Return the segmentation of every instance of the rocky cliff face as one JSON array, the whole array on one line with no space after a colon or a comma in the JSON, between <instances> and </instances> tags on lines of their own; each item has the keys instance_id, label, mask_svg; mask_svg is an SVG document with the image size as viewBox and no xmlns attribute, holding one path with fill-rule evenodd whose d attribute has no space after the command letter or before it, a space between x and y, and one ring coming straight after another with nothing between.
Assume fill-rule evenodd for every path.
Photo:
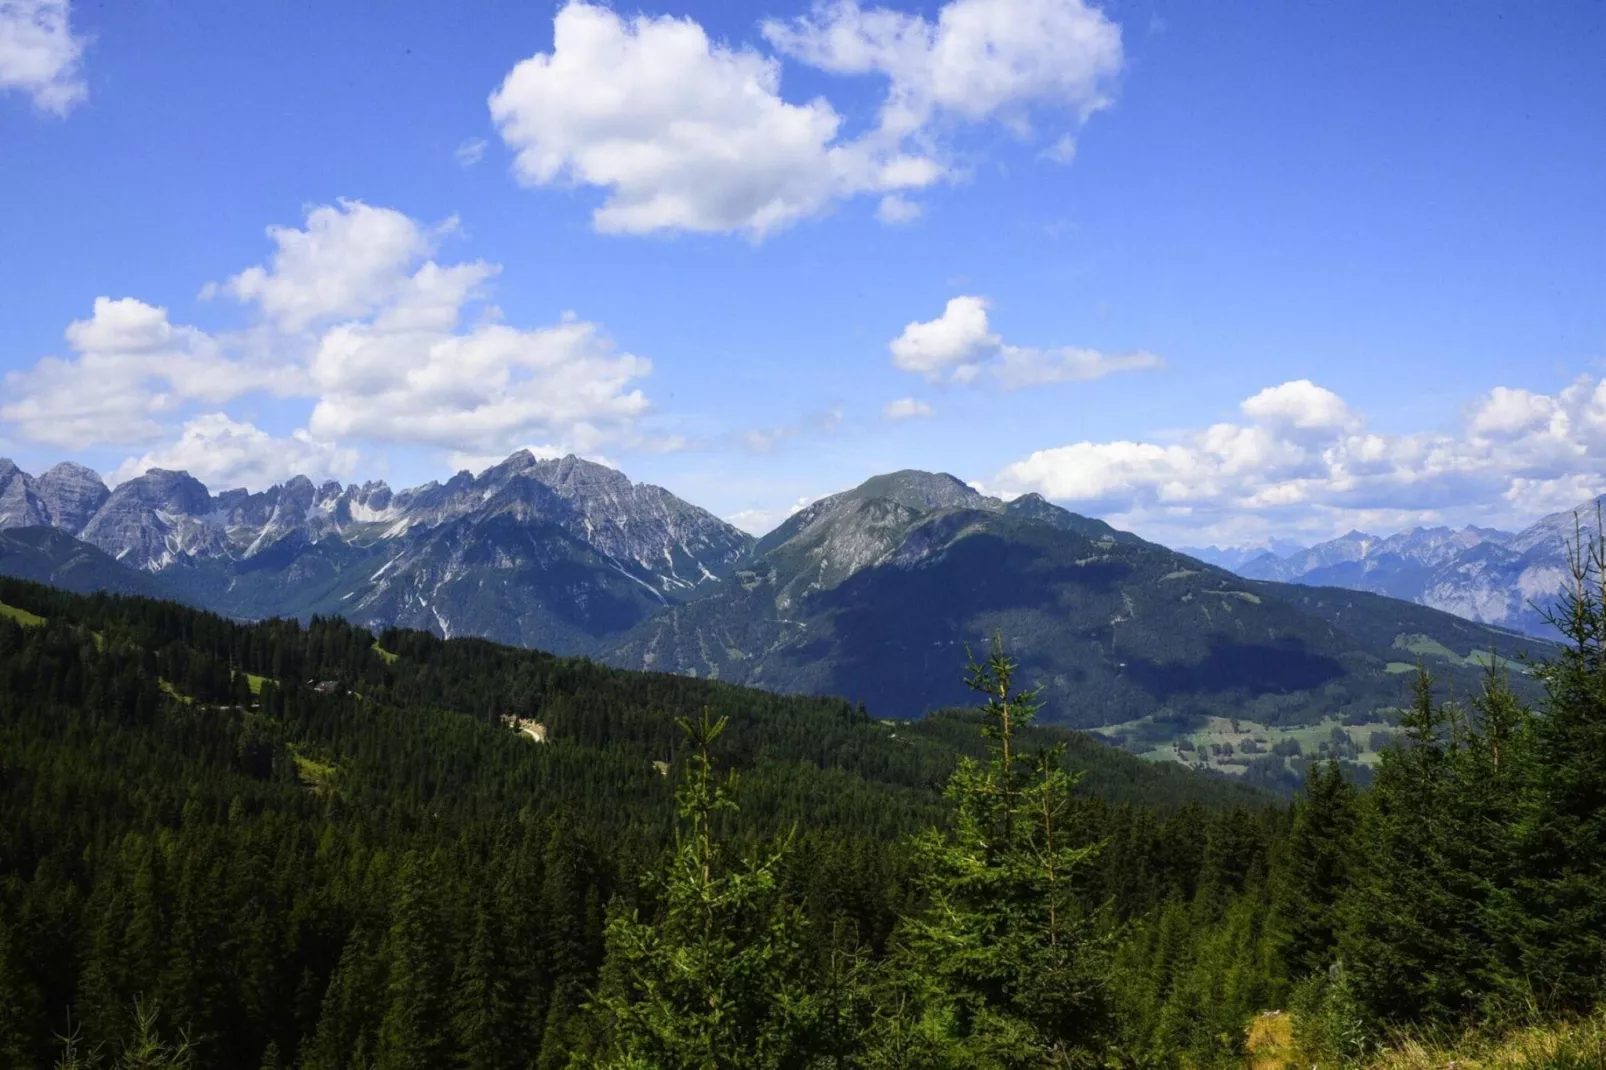
<instances>
[{"instance_id":1,"label":"rocky cliff face","mask_svg":"<svg viewBox=\"0 0 1606 1070\"><path fill-rule=\"evenodd\" d=\"M35 481L8 459L0 458L0 528L18 528L44 525L48 523L45 509L37 494Z\"/></svg>"},{"instance_id":2,"label":"rocky cliff face","mask_svg":"<svg viewBox=\"0 0 1606 1070\"><path fill-rule=\"evenodd\" d=\"M111 493L96 472L84 466L70 462L63 462L46 471L36 482L36 491L45 511L48 525L73 535L79 535L88 523L107 501Z\"/></svg>"},{"instance_id":3,"label":"rocky cliff face","mask_svg":"<svg viewBox=\"0 0 1606 1070\"><path fill-rule=\"evenodd\" d=\"M81 538L122 564L162 578L177 596L243 617L335 611L378 627L399 623L457 635L475 634L573 652L585 651L598 635L627 627L666 602L687 598L714 581L751 548L752 538L659 487L635 483L613 469L572 457L541 462L524 450L489 470L397 492L380 481L348 486L298 477L258 493L232 489L215 495L187 473L153 470L108 492L96 474L78 465L61 464L37 480L0 461L0 529L48 525Z\"/></svg>"},{"instance_id":4,"label":"rocky cliff face","mask_svg":"<svg viewBox=\"0 0 1606 1070\"><path fill-rule=\"evenodd\" d=\"M223 556L229 551L227 534L213 515L212 500L205 486L184 472L154 469L117 487L82 529L81 538L125 564L148 571L160 571L186 559L204 559Z\"/></svg>"}]
</instances>

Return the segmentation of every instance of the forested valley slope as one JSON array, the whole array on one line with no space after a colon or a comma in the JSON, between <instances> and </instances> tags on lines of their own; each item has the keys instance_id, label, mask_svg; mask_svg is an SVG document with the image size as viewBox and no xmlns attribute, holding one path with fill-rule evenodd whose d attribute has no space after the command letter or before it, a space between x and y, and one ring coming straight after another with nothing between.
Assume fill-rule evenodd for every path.
<instances>
[{"instance_id":1,"label":"forested valley slope","mask_svg":"<svg viewBox=\"0 0 1606 1070\"><path fill-rule=\"evenodd\" d=\"M968 669L976 706L911 723L882 721L844 700L778 695L679 675L631 672L489 643L394 629L375 635L339 618L241 624L165 601L77 594L0 579L0 1064L259 1067L1240 1066L1263 1012L1286 1010L1302 1064L1370 1059L1398 1030L1481 1028L1588 1012L1600 998L1606 935L1606 615L1587 587L1572 612L1572 644L1530 678L1543 689L1535 712L1493 671L1470 706L1444 702L1425 673L1367 792L1355 790L1335 763L1306 763L1306 788L1292 808L1243 784L1144 762L1064 729L1039 728L1009 652L996 648Z\"/></svg>"}]
</instances>

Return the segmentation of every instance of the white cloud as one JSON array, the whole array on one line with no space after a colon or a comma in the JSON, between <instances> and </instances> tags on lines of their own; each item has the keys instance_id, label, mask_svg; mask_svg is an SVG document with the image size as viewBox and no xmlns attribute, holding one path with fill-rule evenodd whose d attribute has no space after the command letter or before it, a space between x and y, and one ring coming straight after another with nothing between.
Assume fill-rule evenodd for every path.
<instances>
[{"instance_id":1,"label":"white cloud","mask_svg":"<svg viewBox=\"0 0 1606 1070\"><path fill-rule=\"evenodd\" d=\"M914 397L906 397L897 399L886 404L883 409L883 414L886 419L895 421L916 418L928 418L934 415L934 410L929 404Z\"/></svg>"},{"instance_id":2,"label":"white cloud","mask_svg":"<svg viewBox=\"0 0 1606 1070\"><path fill-rule=\"evenodd\" d=\"M322 321L368 314L394 299L406 284L413 264L432 253L439 233L455 228L455 219L432 231L394 209L372 207L360 201L341 199L338 204L313 207L308 211L304 230L278 225L267 227L267 234L277 247L270 265L250 267L222 284L208 284L201 293L206 298L224 290L242 302L255 302L264 314L285 331L299 331Z\"/></svg>"},{"instance_id":3,"label":"white cloud","mask_svg":"<svg viewBox=\"0 0 1606 1070\"><path fill-rule=\"evenodd\" d=\"M71 31L69 0L0 0L0 91L13 90L26 94L39 109L62 117L87 98L88 91L82 75L81 63L84 41Z\"/></svg>"},{"instance_id":4,"label":"white cloud","mask_svg":"<svg viewBox=\"0 0 1606 1070\"><path fill-rule=\"evenodd\" d=\"M1260 422L1305 430L1330 430L1354 426L1357 420L1346 404L1338 395L1304 378L1265 389L1244 401L1240 407L1246 416Z\"/></svg>"},{"instance_id":5,"label":"white cloud","mask_svg":"<svg viewBox=\"0 0 1606 1070\"><path fill-rule=\"evenodd\" d=\"M973 296L960 296L948 300L942 315L935 320L909 323L889 345L896 367L935 379L969 366L990 355L1000 344L1000 339L989 331L986 300Z\"/></svg>"},{"instance_id":6,"label":"white cloud","mask_svg":"<svg viewBox=\"0 0 1606 1070\"><path fill-rule=\"evenodd\" d=\"M650 373L650 362L626 353L615 353L601 329L591 323L573 322L527 331L493 323L461 334L435 330L388 329L382 324L350 324L334 328L323 338L310 369L320 394L308 426L320 437L431 445L480 454L508 453L530 439L564 442L575 450L591 450L617 437L618 432L646 412L649 402L631 382Z\"/></svg>"},{"instance_id":7,"label":"white cloud","mask_svg":"<svg viewBox=\"0 0 1606 1070\"><path fill-rule=\"evenodd\" d=\"M976 296L961 296L949 299L941 316L934 320L909 323L889 345L895 366L937 382L946 379L962 384L974 384L986 369L1001 388L1008 390L1060 382L1087 381L1120 372L1164 368L1164 360L1153 354L1141 351L1111 356L1092 349L1070 347L1041 349L1008 345L990 329L987 300Z\"/></svg>"},{"instance_id":8,"label":"white cloud","mask_svg":"<svg viewBox=\"0 0 1606 1070\"><path fill-rule=\"evenodd\" d=\"M473 453L458 451L449 452L447 458L448 463L453 472L469 471L477 475L505 461L510 454L520 449L528 450L537 460L548 460L559 459L566 455L569 451L557 446L538 444L529 444L507 452L485 453ZM608 463L597 457L589 457L599 463Z\"/></svg>"},{"instance_id":9,"label":"white cloud","mask_svg":"<svg viewBox=\"0 0 1606 1070\"><path fill-rule=\"evenodd\" d=\"M1001 386L1008 390L1052 383L1090 381L1121 372L1164 368L1164 361L1156 355L1143 351L1124 354L1108 355L1093 349L1069 347L1054 349L1035 349L1012 346L1002 346L994 370Z\"/></svg>"},{"instance_id":10,"label":"white cloud","mask_svg":"<svg viewBox=\"0 0 1606 1070\"><path fill-rule=\"evenodd\" d=\"M643 15L627 20L602 7L572 1L554 19L554 49L519 62L490 99L491 114L504 140L516 152L515 172L520 181L536 186L569 181L610 191L593 220L600 231L638 233L672 229L711 232L745 231L756 237L822 210L834 198L860 192L920 188L937 179L941 169L931 161L837 140L841 119L824 98L793 105L779 96L780 64L751 50L713 43L694 20Z\"/></svg>"},{"instance_id":11,"label":"white cloud","mask_svg":"<svg viewBox=\"0 0 1606 1070\"><path fill-rule=\"evenodd\" d=\"M215 338L195 328L170 324L166 310L132 298L96 298L92 318L72 323L65 332L75 358L45 357L30 370L6 373L6 401L0 405L0 420L11 421L19 438L48 445L76 449L105 444L134 444L152 441L164 433L159 419L192 402L218 404L259 389L284 394L296 390L297 370L228 358Z\"/></svg>"},{"instance_id":12,"label":"white cloud","mask_svg":"<svg viewBox=\"0 0 1606 1070\"><path fill-rule=\"evenodd\" d=\"M881 199L876 212L876 217L880 222L890 225L899 225L913 222L923 214L923 208L919 203L911 201L899 194L889 194Z\"/></svg>"},{"instance_id":13,"label":"white cloud","mask_svg":"<svg viewBox=\"0 0 1606 1070\"><path fill-rule=\"evenodd\" d=\"M1539 513L1566 508L1606 491L1606 383L1584 377L1553 396L1499 387L1470 403L1459 431L1386 434L1366 431L1364 418L1334 393L1302 379L1260 391L1240 405L1248 423L1223 422L1187 433L1175 444L1085 441L1038 451L1004 468L992 484L1075 503L1161 537L1243 540L1280 532L1326 537L1354 527L1395 528L1420 523L1527 524Z\"/></svg>"},{"instance_id":14,"label":"white cloud","mask_svg":"<svg viewBox=\"0 0 1606 1070\"><path fill-rule=\"evenodd\" d=\"M864 8L853 0L818 5L812 15L789 22L766 21L763 34L776 48L810 65L838 74L881 74L891 82L882 117L883 129L911 133L928 123L935 113L944 112L973 122L1001 116L1019 130L1025 128L1031 108L1046 108L1069 116L1064 121L1073 127L1110 103L1114 80L1124 65L1120 29L1099 10L1078 0L953 0L940 8L936 21L883 8Z\"/></svg>"},{"instance_id":15,"label":"white cloud","mask_svg":"<svg viewBox=\"0 0 1606 1070\"><path fill-rule=\"evenodd\" d=\"M277 438L249 423L236 421L222 413L209 413L187 421L177 439L122 464L110 477L116 484L155 468L186 471L214 490L242 487L255 491L303 474L317 482L327 479L345 479L355 471L358 451L315 439L304 429Z\"/></svg>"},{"instance_id":16,"label":"white cloud","mask_svg":"<svg viewBox=\"0 0 1606 1070\"><path fill-rule=\"evenodd\" d=\"M723 518L730 524L752 535L761 536L766 534L817 499L811 496L802 496L789 506L778 508L752 508L740 511Z\"/></svg>"},{"instance_id":17,"label":"white cloud","mask_svg":"<svg viewBox=\"0 0 1606 1070\"><path fill-rule=\"evenodd\" d=\"M498 268L479 260L445 265L427 259L442 228L429 229L397 211L344 201L309 209L304 228L270 227L276 253L269 264L236 275L227 288L256 307L260 322L237 333L215 335L169 322L166 310L134 299L96 299L94 316L67 328L74 358L46 357L29 370L7 374L0 416L21 439L71 449L110 445L141 448L165 439L147 457L199 457L217 443L219 473L241 468L228 450L263 445L300 464L331 470L360 445L431 445L449 454L502 456L533 441L590 455L609 444L661 453L685 447L684 439L645 433L640 424L650 405L637 383L652 370L648 360L616 349L600 326L567 315L554 325L526 329L504 324L482 299ZM310 402L302 437L268 441L238 415L217 409L256 390Z\"/></svg>"},{"instance_id":18,"label":"white cloud","mask_svg":"<svg viewBox=\"0 0 1606 1070\"><path fill-rule=\"evenodd\" d=\"M462 140L454 151L454 157L460 166L471 167L479 163L483 157L487 144L486 139L475 137Z\"/></svg>"},{"instance_id":19,"label":"white cloud","mask_svg":"<svg viewBox=\"0 0 1606 1070\"><path fill-rule=\"evenodd\" d=\"M1480 399L1471 407L1469 426L1474 433L1496 438L1519 437L1545 428L1558 420L1564 421L1556 428L1564 433L1566 416L1557 399L1523 390L1497 387L1487 396Z\"/></svg>"},{"instance_id":20,"label":"white cloud","mask_svg":"<svg viewBox=\"0 0 1606 1070\"><path fill-rule=\"evenodd\" d=\"M969 123L997 120L1024 134L1034 111L1048 111L1059 126L1077 127L1106 103L1122 61L1119 28L1081 0L952 0L935 21L844 3L818 9L812 16L789 23L767 22L762 29L772 48L836 75L874 72L888 79L887 97L876 126L856 137L844 136L842 116L824 96L796 103L781 96L781 63L749 47L716 43L693 19L645 15L625 18L602 6L573 0L557 11L552 52L535 54L515 65L489 100L492 119L515 156L514 175L527 186L585 185L606 191L592 222L601 232L744 232L755 239L828 209L834 202L863 194L881 195L878 218L893 225L914 219L920 207L902 194L922 189L956 172L943 158L941 117Z\"/></svg>"}]
</instances>

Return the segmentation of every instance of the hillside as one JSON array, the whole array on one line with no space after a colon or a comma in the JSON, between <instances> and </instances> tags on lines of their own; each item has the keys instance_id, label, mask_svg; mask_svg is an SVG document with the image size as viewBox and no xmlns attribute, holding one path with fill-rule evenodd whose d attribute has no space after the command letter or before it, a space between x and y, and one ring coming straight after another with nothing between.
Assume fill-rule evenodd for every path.
<instances>
[{"instance_id":1,"label":"hillside","mask_svg":"<svg viewBox=\"0 0 1606 1070\"><path fill-rule=\"evenodd\" d=\"M605 656L613 664L695 674L792 692L841 694L894 716L910 717L963 700L961 683L941 671L996 631L1003 633L1032 684L1042 686L1049 717L1084 729L1146 721L1179 725L1221 715L1272 726L1319 723L1328 717L1380 722L1405 696L1400 672L1425 655L1451 687L1475 689L1478 657L1493 649L1504 659L1545 644L1410 604L1273 583L1255 583L1031 497L1006 504L979 494L950 477L900 472L814 504L765 537L727 583L647 619Z\"/></svg>"},{"instance_id":2,"label":"hillside","mask_svg":"<svg viewBox=\"0 0 1606 1070\"><path fill-rule=\"evenodd\" d=\"M784 695L680 675L634 672L475 639L444 640L424 632L390 629L378 636L335 619L319 618L308 628L284 620L244 625L168 602L100 595L86 598L34 584L0 578L0 603L65 638L98 637L92 647L72 652L90 676L114 634L147 670L140 679L198 703L227 705L238 700L236 677L251 677L253 695L267 686L338 719L364 709L394 721L411 717L424 724L436 717L499 740L507 717L541 721L553 746L532 752L509 735L499 750L522 761L520 776L540 776L541 756L559 752L638 756L642 783L653 783L652 761L672 759L682 745L675 721L708 709L732 719L726 756L736 767L803 762L823 776L848 775L869 791L930 793L946 777L958 755L980 753L966 714L952 710L922 722L888 722L839 698ZM1231 805L1266 801L1267 796L1237 784L1146 764L1083 734L1048 726L1036 730L1035 742L1065 744L1071 764L1086 771L1087 792L1115 803ZM280 765L298 741L286 737ZM464 770L484 790L481 774ZM962 675L963 663L954 664L949 675Z\"/></svg>"},{"instance_id":3,"label":"hillside","mask_svg":"<svg viewBox=\"0 0 1606 1070\"><path fill-rule=\"evenodd\" d=\"M0 1064L49 1065L61 1052L50 1038L70 1009L86 1043L123 1043L135 999L154 1009L167 1036L188 1028L205 1066L265 1065L266 1047L321 1067L310 1052L343 1051L378 1028L390 996L358 969L396 970L393 923L424 926L433 1000L455 990L487 930L510 949L494 968L521 1000L506 1023L509 1067L556 1059L584 1038L560 1023L576 1017L601 960L603 909L616 895L630 898L668 840L689 750L676 721L708 710L731 721L717 751L720 767L740 773L741 812L725 823L742 842L795 829L787 877L827 933L841 925L883 941L900 902L901 836L945 819L940 789L960 756L985 749L973 715L941 715L916 725L878 721L840 699L783 696L680 676L625 671L491 643L394 630L377 637L338 619L242 625L168 602L68 592L0 578ZM1168 893L1191 894L1216 823L1263 824L1271 797L1242 785L1144 763L1084 736L1049 728L1024 735L1031 745L1065 744L1067 765L1086 770L1078 795L1078 836L1121 840L1087 876L1136 907ZM544 744L513 728L522 720L544 725Z\"/></svg>"},{"instance_id":4,"label":"hillside","mask_svg":"<svg viewBox=\"0 0 1606 1070\"><path fill-rule=\"evenodd\" d=\"M1599 928L1547 921L1558 892L1588 921L1606 904L1597 882L1579 885L1571 859L1597 856L1601 723L1590 686L1599 659L1569 659L1536 715L1492 680L1473 725L1421 694L1404 722L1415 743L1384 751L1373 791L1358 794L1335 763L1313 766L1292 812L1245 785L1143 762L1072 732L1029 726L1007 660L990 710L942 713L915 724L879 721L843 700L792 696L397 629L376 636L339 619L241 624L164 601L66 592L6 578L0 597L0 1063L44 1066L64 1057L55 1022L74 1021L67 1052L167 1049L187 1035L193 1067L406 1065L559 1066L615 1049L651 1026L629 1016L660 1006L685 1045L749 1052L758 1032L845 1066L885 1065L918 1022L919 1066L981 1066L974 1044L1015 1044L1018 1067L1052 1064L1054 1052L1154 1065L1235 1066L1258 1039L1243 1026L1267 1007L1290 1008L1312 1025L1313 1061L1346 1060L1407 1028L1497 1021L1516 991L1547 1015L1586 1012L1598 994ZM994 1005L984 1032L910 1000ZM969 945L1011 980L1004 994L951 961ZM744 1015L709 1012L709 991L739 995ZM978 928L1010 937L969 944L942 934ZM1552 989L1523 988L1527 961L1544 968Z\"/></svg>"}]
</instances>

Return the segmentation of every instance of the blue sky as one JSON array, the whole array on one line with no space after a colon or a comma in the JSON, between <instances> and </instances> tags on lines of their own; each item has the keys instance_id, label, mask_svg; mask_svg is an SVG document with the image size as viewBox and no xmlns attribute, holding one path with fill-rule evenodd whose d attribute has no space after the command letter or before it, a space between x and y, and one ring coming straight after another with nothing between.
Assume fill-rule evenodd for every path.
<instances>
[{"instance_id":1,"label":"blue sky","mask_svg":"<svg viewBox=\"0 0 1606 1070\"><path fill-rule=\"evenodd\" d=\"M413 485L527 446L596 456L759 531L798 503L899 466L946 470L998 493L1032 491L1171 543L1246 542L1467 521L1515 526L1606 490L1606 99L1606 9L1602 5L1083 3L1079 0L971 0L901 5L434 3L281 5L5 3L0 6L0 448L32 472L71 457L121 479L151 464L188 468L213 486L263 486L294 472Z\"/></svg>"}]
</instances>

